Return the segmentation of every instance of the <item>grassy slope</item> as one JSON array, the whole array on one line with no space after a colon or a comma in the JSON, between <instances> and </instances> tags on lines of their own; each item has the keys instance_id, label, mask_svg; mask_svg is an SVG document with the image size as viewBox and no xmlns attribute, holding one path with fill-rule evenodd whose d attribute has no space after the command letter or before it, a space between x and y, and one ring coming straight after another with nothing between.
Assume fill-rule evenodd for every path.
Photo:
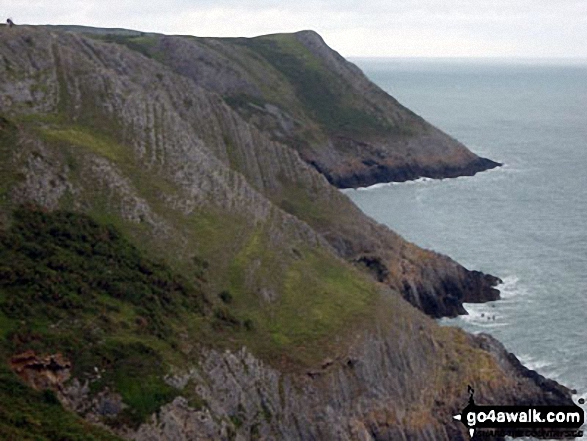
<instances>
[{"instance_id":1,"label":"grassy slope","mask_svg":"<svg viewBox=\"0 0 587 441\"><path fill-rule=\"evenodd\" d=\"M0 350L4 359L30 348L42 354L62 352L73 361L75 377L86 378L95 366L105 369L102 379L93 383L92 390L97 392L107 385L119 392L130 408L111 424L136 424L179 393L161 380L171 366L182 367L192 362L178 350L186 343L185 339L216 347L240 348L243 344L268 362L295 369L316 364L327 354L336 352L345 343L330 337L344 334L355 322L365 320L375 305L376 288L354 269L324 251L299 248L295 259L284 259L269 243L270 230L249 225L243 218L209 209L186 217L167 210L166 219L178 229L184 231L195 252L195 261L186 264L173 258L173 249L158 253L163 248L148 230L118 218L107 200L101 200L94 191L89 210L108 224L68 212L45 213L33 207L17 209L2 240L2 272L0 328L3 338ZM117 163L156 210L159 203L155 195L167 189L162 181L145 177L124 148L105 135L55 115L20 118L16 124L4 118L3 123L9 130L3 132L0 147L8 150L17 139L16 126L42 139L48 148L72 166L80 187L87 187L82 170L74 171L84 155L98 155ZM177 284L174 298L165 300L167 290L155 290L161 282L144 278L144 265L162 270L163 278ZM269 286L277 300L267 304L259 299L259 286ZM175 267L170 271L168 264L152 262L146 255L159 255ZM251 285L249 268L259 262L261 270ZM5 193L18 180L3 173ZM201 293L204 289L214 304L206 306ZM223 291L229 292L231 300L224 302L217 297ZM66 208L72 205L65 196L60 203ZM199 281L205 284L196 289L190 287ZM31 410L32 414L44 411L40 407ZM141 247L133 246L124 236Z\"/></svg>"},{"instance_id":2,"label":"grassy slope","mask_svg":"<svg viewBox=\"0 0 587 441\"><path fill-rule=\"evenodd\" d=\"M121 439L84 421L76 415L64 410L51 391L37 392L24 385L5 365L0 365L0 439L7 441L114 441Z\"/></svg>"},{"instance_id":3,"label":"grassy slope","mask_svg":"<svg viewBox=\"0 0 587 441\"><path fill-rule=\"evenodd\" d=\"M371 133L386 133L390 131L391 127L374 116L360 109L357 102L358 98L349 93L337 77L324 66L324 62L314 55L297 40L293 34L277 34L247 39L236 39L232 41L249 49L260 55L272 66L283 75L287 82L291 85L302 104L304 113L319 124L328 134L367 135ZM279 102L279 96L272 96L273 100Z\"/></svg>"},{"instance_id":4,"label":"grassy slope","mask_svg":"<svg viewBox=\"0 0 587 441\"><path fill-rule=\"evenodd\" d=\"M196 320L204 314L206 302L202 293L185 279L175 274L165 265L146 258L113 227L101 225L82 215L66 212L47 213L34 207L26 207L16 210L11 228L0 237L0 290L0 304L3 339L0 346L3 358L31 349L40 354L60 352L73 362L73 375L80 379L91 379L93 390L98 391L109 385L119 392L131 407L121 419L131 423L140 421L178 393L163 382L168 363L177 360L178 334L182 320ZM95 367L104 372L97 380L92 373Z\"/></svg>"},{"instance_id":5,"label":"grassy slope","mask_svg":"<svg viewBox=\"0 0 587 441\"><path fill-rule=\"evenodd\" d=\"M1 285L0 331L3 337L0 349L3 358L30 348L43 353L62 352L73 359L75 374L83 379L97 365L105 370L100 380L93 381L94 392L110 384L131 407L115 423L136 424L178 393L161 380L171 366L181 368L194 363L185 347L194 344L233 348L245 345L264 360L281 367L303 370L348 347L348 336L357 326L371 323L374 312L381 314L378 287L354 268L321 249L306 247L288 238L282 248L271 243L272 230L265 224L255 225L236 214L203 207L188 216L167 207L159 196L179 191L155 170L145 171L127 146L120 144L116 135L118 128L97 114L99 124L91 124L95 115L88 113L74 120L66 115L67 96L62 97L60 114L13 116L1 119L0 152L8 165L20 132L42 141L52 161L68 163L72 171L69 177L80 192L76 197L93 218L64 211L45 213L33 207L16 210L11 229L3 233L2 269L12 282ZM122 220L115 206L83 172L84 159L95 155L116 164L138 193L180 235L161 239L143 225ZM330 214L294 190L284 197L292 212L328 222ZM1 187L4 195L23 176L2 169ZM175 253L175 245L181 243L194 254L190 262ZM168 290L156 291L161 279L175 287L167 300ZM43 412L43 404L30 399L31 413ZM59 202L62 208L74 207L66 194ZM21 384L13 377L3 377L2 384ZM2 209L6 212L16 208L5 198ZM145 265L156 279L146 278ZM318 116L329 109L318 108ZM118 277L120 285L109 283ZM321 124L332 124L325 118ZM152 261L155 255L163 261ZM287 57L286 63L296 63Z\"/></svg>"},{"instance_id":6,"label":"grassy slope","mask_svg":"<svg viewBox=\"0 0 587 441\"><path fill-rule=\"evenodd\" d=\"M142 168L127 147L118 143L113 132L106 135L104 131L78 123L73 123L63 114L51 115L30 115L17 120L22 129L42 139L48 147L73 165L75 182L79 187L91 190L86 196L88 211L95 218L112 224L138 244L143 252L162 257L187 279L202 271L193 261L185 262L184 256L178 256L171 242L187 241L197 261L206 263L207 289L214 300L221 291L228 290L234 299L232 306L241 323L248 319L254 321L255 337L244 333L229 336L228 341L237 346L244 343L274 359L283 352L296 363L309 364L316 361L324 349L319 342L328 342L328 336L335 334L356 318L360 318L373 307L376 287L354 268L322 250L302 247L293 255L270 243L271 227L267 225L253 225L239 214L222 212L211 207L201 209L187 217L170 209L162 203L160 196L177 193L177 189L162 176ZM90 182L85 181L83 171L75 172L81 157L88 154L102 156L117 165L131 181L138 193L182 236L165 238L170 243L164 244L145 227L131 222L122 221L112 209L116 202L103 198ZM308 209L317 219L330 214L321 212L319 208L304 202L298 191L292 189L293 195L286 195L298 211ZM260 289L268 289L278 301L267 304L259 298ZM68 198L62 198L62 208L69 208ZM299 343L306 338L315 343L308 345ZM218 339L212 335L207 338L213 345ZM291 350L301 346L305 349L300 351ZM260 269L251 272L251 265Z\"/></svg>"}]
</instances>

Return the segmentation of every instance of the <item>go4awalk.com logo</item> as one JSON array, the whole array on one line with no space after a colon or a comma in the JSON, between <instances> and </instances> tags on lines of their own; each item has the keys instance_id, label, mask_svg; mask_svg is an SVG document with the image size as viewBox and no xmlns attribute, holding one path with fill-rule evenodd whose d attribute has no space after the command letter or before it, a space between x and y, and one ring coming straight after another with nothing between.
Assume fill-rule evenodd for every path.
<instances>
[{"instance_id":1,"label":"go4awalk.com logo","mask_svg":"<svg viewBox=\"0 0 587 441\"><path fill-rule=\"evenodd\" d=\"M584 411L576 405L566 406L510 406L476 405L473 397L474 391L469 385L469 403L461 413L452 417L466 425L472 438L476 432L479 437L512 436L516 437L563 438L579 437L583 435L580 429L584 422Z\"/></svg>"}]
</instances>

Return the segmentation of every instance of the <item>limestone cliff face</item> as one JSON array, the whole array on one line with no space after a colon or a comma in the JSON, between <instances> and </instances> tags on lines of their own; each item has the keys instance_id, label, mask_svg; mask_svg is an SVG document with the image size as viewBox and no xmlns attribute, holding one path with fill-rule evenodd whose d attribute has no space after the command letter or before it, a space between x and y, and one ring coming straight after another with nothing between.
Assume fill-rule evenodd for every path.
<instances>
[{"instance_id":1,"label":"limestone cliff face","mask_svg":"<svg viewBox=\"0 0 587 441\"><path fill-rule=\"evenodd\" d=\"M451 377L458 374L473 381L478 402L506 405L511 404L556 405L570 402L567 397L568 391L557 385L551 389L544 388L545 379L517 365L515 357L489 336L470 338L471 342L491 349L485 367L497 362L508 376L505 382L497 376L481 378L470 374L479 367L455 368L457 361L453 354L446 355L453 334L431 338L426 335L427 324L405 324L412 337L389 338L389 329L373 330L362 335L344 356L326 360L314 370L301 374L283 373L261 362L244 349L236 353L212 351L203 353L199 364L189 372L173 376L169 381L183 388L186 394L196 392L205 405L195 410L184 397L179 397L161 409L158 415L131 435L131 439L139 441L178 441L218 439L366 440L469 440L462 424L450 421L467 403L467 384Z\"/></svg>"},{"instance_id":2,"label":"limestone cliff face","mask_svg":"<svg viewBox=\"0 0 587 441\"><path fill-rule=\"evenodd\" d=\"M253 439L282 440L390 440L404 439L427 440L469 440L462 425L451 418L467 404L467 385L473 385L478 403L545 405L571 404L567 389L526 369L490 335L468 336L459 330L444 327L439 331L433 322L425 318L392 293L385 292L373 324L367 325L349 340L344 351L325 358L313 368L301 372L281 369L257 358L245 348L237 351L221 351L213 349L198 349L194 363L188 370L171 372L166 381L182 393L136 430L118 429L117 434L136 441L167 441ZM75 384L62 394L65 404L81 412L90 420L99 421L105 410L87 397L87 389ZM400 319L385 323L378 320L389 316L393 311Z\"/></svg>"},{"instance_id":3,"label":"limestone cliff face","mask_svg":"<svg viewBox=\"0 0 587 441\"><path fill-rule=\"evenodd\" d=\"M238 439L459 439L464 433L449 417L465 403L466 384L474 384L482 402L569 402L569 391L528 373L495 342L438 326L421 312L436 317L465 313L461 302L498 299L497 278L466 269L449 258L417 247L369 219L330 183L356 172L364 184L368 172L351 164L364 161L367 150L394 168L408 166L394 151L412 152L419 166L452 167L461 172L480 159L397 104L321 42L313 32L256 41L133 35L111 42L72 33L19 27L0 29L0 153L2 157L2 222L10 223L10 211L20 203L34 202L48 210L64 208L118 223L136 244L194 278L194 261L210 261L209 291L234 290L236 307L268 321L277 357L244 349L220 350L221 343L186 334L181 351L190 361L189 366L171 366L167 381L182 393L139 428L118 427L117 431L130 440ZM303 47L313 56L309 67L353 85L353 92L341 103L348 126L341 128L313 103L267 59L278 48L292 46L297 57ZM92 421L103 422L126 406L103 391L100 397L89 398L88 384L74 382L61 397L70 407ZM283 329L273 323L275 314L292 310L302 323L318 328L322 346L312 339L291 344L306 328ZM361 151L339 147L340 134L354 146L361 127L371 144ZM323 305L333 302L346 319L331 318L330 332ZM312 354L306 364L292 363L288 349ZM303 305L290 304L300 286L312 292ZM335 297L339 292L354 289L362 299ZM252 102L250 97L265 98L271 93L275 102ZM379 130L396 135L382 139ZM343 286L339 281L348 275L352 280Z\"/></svg>"},{"instance_id":4,"label":"limestone cliff face","mask_svg":"<svg viewBox=\"0 0 587 441\"><path fill-rule=\"evenodd\" d=\"M217 95L204 90L185 77L174 74L158 63L117 45L100 43L79 35L60 33L51 34L20 29L11 34L4 48L13 61L5 65L6 74L15 78L2 84L6 111L37 115L41 112L57 111L72 123L42 122L43 139L64 142L89 140L81 126L103 131L110 136L87 144L91 151L111 142L101 157L83 155L79 165L84 172L75 174L91 177L91 186L105 189L123 219L146 223L159 232L174 236L181 234L156 212L120 167L130 157L152 175L173 183L173 192L163 193L160 188L155 194L166 205L188 215L211 205L219 209L237 212L253 223L271 219L274 240L286 234L332 247L339 256L374 272L376 279L400 291L408 301L434 317L453 316L465 312L461 303L498 299L497 279L466 270L450 259L411 245L386 228L373 222L301 159L296 151L270 139L253 125L248 124ZM88 181L75 183L66 176L77 178L38 137L22 130L21 148L17 155L28 155L22 173L27 179L12 190L20 201L32 200L54 209L65 193L73 195L74 206L90 208ZM124 152L125 145L132 147L130 152Z\"/></svg>"},{"instance_id":5,"label":"limestone cliff face","mask_svg":"<svg viewBox=\"0 0 587 441\"><path fill-rule=\"evenodd\" d=\"M178 73L191 79L204 88L222 95L246 119L276 139L298 150L302 158L327 178L329 182L340 188L367 186L382 182L413 180L419 177L443 178L470 175L499 166L496 162L476 156L460 143L431 125L403 106L373 83L354 65L329 48L320 36L311 30L293 34L267 36L250 39L225 39L152 36L152 43L145 50Z\"/></svg>"}]
</instances>

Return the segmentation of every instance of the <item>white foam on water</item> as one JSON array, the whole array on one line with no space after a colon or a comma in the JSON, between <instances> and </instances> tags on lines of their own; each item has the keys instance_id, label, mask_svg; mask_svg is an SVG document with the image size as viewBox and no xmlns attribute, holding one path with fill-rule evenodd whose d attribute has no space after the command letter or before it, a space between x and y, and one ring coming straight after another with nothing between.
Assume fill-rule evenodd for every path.
<instances>
[{"instance_id":1,"label":"white foam on water","mask_svg":"<svg viewBox=\"0 0 587 441\"><path fill-rule=\"evenodd\" d=\"M341 191L369 191L399 185L409 185L439 182L443 180L441 180L423 177L417 179L399 182L395 182L379 183L369 186L365 187L359 187L355 189L345 189Z\"/></svg>"},{"instance_id":2,"label":"white foam on water","mask_svg":"<svg viewBox=\"0 0 587 441\"><path fill-rule=\"evenodd\" d=\"M502 300L507 300L518 297L526 297L529 293L528 288L519 282L519 277L512 275L504 278L502 283L495 287L500 290Z\"/></svg>"},{"instance_id":3,"label":"white foam on water","mask_svg":"<svg viewBox=\"0 0 587 441\"><path fill-rule=\"evenodd\" d=\"M366 191L375 190L386 187L390 186L395 183L379 183L366 187L359 187L355 189L346 189L343 191L354 191L352 190L361 191Z\"/></svg>"},{"instance_id":4,"label":"white foam on water","mask_svg":"<svg viewBox=\"0 0 587 441\"><path fill-rule=\"evenodd\" d=\"M493 302L479 303L462 303L468 315L461 315L455 318L445 318L438 321L443 325L464 325L472 333L489 332L494 328L506 327L511 325L512 318L519 312L521 302L525 308L527 304L534 302L527 287L522 283L520 283L517 276L512 275L504 278L502 283L497 286L501 293L501 299Z\"/></svg>"},{"instance_id":5,"label":"white foam on water","mask_svg":"<svg viewBox=\"0 0 587 441\"><path fill-rule=\"evenodd\" d=\"M438 179L426 177L421 177L414 180L410 180L398 182L377 183L366 187L359 187L352 189L343 189L342 192L359 191L369 191L399 185L408 185L448 183L451 182L475 179L493 177L497 174L512 173L530 171L526 168L519 168L501 160L496 160L504 165L490 169L489 169L472 176L459 176L452 178L442 178Z\"/></svg>"},{"instance_id":6,"label":"white foam on water","mask_svg":"<svg viewBox=\"0 0 587 441\"><path fill-rule=\"evenodd\" d=\"M529 369L534 370L542 374L543 374L544 370L548 368L552 367L552 362L543 359L539 359L531 355L527 354L522 354L517 356L523 365Z\"/></svg>"},{"instance_id":7,"label":"white foam on water","mask_svg":"<svg viewBox=\"0 0 587 441\"><path fill-rule=\"evenodd\" d=\"M469 314L461 316L464 321L471 321L480 322L491 321L494 316L497 320L497 314L489 309L486 304L482 304L464 303L463 305Z\"/></svg>"}]
</instances>

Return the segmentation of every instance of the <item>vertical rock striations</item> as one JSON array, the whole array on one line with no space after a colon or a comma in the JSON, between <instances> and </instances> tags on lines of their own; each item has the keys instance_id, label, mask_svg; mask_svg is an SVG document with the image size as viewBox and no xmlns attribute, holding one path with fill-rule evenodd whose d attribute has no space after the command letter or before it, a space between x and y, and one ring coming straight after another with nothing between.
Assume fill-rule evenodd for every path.
<instances>
[{"instance_id":1,"label":"vertical rock striations","mask_svg":"<svg viewBox=\"0 0 587 441\"><path fill-rule=\"evenodd\" d=\"M415 246L367 217L333 186L365 185L391 175L440 177L477 171L492 166L406 109L367 80L359 70L330 49L312 32L245 39L202 39L131 33L86 35L39 28L0 28L0 152L3 166L0 182L3 234L17 205L34 203L48 212L66 209L114 224L138 249L168 266L207 293L207 312L189 316L189 306L162 298L145 307L159 307L170 316L166 334L153 333L145 312L115 296L91 314L98 317L79 333L95 346L106 342L129 351L132 369L165 368L165 386L159 371L112 382L124 390L94 389L117 361L105 353L101 369L80 373L62 392L67 405L91 421L108 424L125 438L139 440L246 439L463 439L462 429L449 417L466 402L466 384L473 384L484 402L515 403L569 402L569 391L528 371L492 339L438 326L429 318L464 314L462 303L498 299L497 278L466 269L449 258ZM0 352L58 343L63 326L82 324L83 303L65 321L43 320L46 342L32 331L26 338L2 341ZM167 403L151 415L150 400L135 392L143 387L154 387L154 397ZM139 258L131 267L139 281L153 272ZM53 266L68 269L67 262L50 259L43 276L58 277ZM69 240L88 241L87 234L62 233L67 240L52 245L53 252ZM101 249L85 244L76 255L76 264ZM24 250L36 259L44 255L31 245ZM88 354L70 360L73 373ZM314 100L320 90L325 101Z\"/></svg>"}]
</instances>

